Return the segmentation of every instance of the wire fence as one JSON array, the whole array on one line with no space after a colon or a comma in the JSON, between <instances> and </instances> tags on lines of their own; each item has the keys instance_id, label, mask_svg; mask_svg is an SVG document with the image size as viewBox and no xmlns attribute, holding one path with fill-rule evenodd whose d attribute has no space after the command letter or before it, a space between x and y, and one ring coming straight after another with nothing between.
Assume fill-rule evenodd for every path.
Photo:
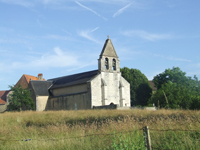
<instances>
[{"instance_id":1,"label":"wire fence","mask_svg":"<svg viewBox=\"0 0 200 150\"><path fill-rule=\"evenodd\" d=\"M6 140L4 139L0 139L0 141L28 141L32 140L43 141L49 141L47 140L52 141L54 141L63 140L77 138L81 138L95 136L107 136L117 134L126 133L130 133L136 131L141 130L143 129L136 129L138 130L133 130L125 131L127 130L123 131L117 132L106 134L91 134L80 136L67 137L67 138L54 139L50 138L51 139L28 139L14 140L10 139Z\"/></svg>"},{"instance_id":2,"label":"wire fence","mask_svg":"<svg viewBox=\"0 0 200 150\"><path fill-rule=\"evenodd\" d=\"M145 146L147 150L152 150L153 147L153 149L164 150L174 150L172 149L165 149L157 147L152 146L151 143L151 142L149 130L153 131L157 131L162 132L170 131L177 132L175 131L180 132L196 132L200 133L200 130L189 130L175 129L168 129L164 130L158 129L149 129L147 125L146 127L143 127L143 132L144 136ZM148 135L149 133L149 137ZM149 141L150 143L148 143Z\"/></svg>"},{"instance_id":3,"label":"wire fence","mask_svg":"<svg viewBox=\"0 0 200 150\"><path fill-rule=\"evenodd\" d=\"M180 131L189 132L196 132L200 133L200 130L189 130L173 129L149 129L148 126L144 127L142 129L130 130L129 131L125 130L118 132L111 133L105 134L88 134L80 136L76 136L64 138L54 139L55 138L43 139L29 139L31 138L25 139L21 139L17 140L13 139L1 139L0 137L0 141L15 141L17 142L22 141L26 141L24 142L29 141L56 141L63 140L74 139L90 137L95 136L106 136L118 134L127 133L132 133L136 131L143 130L144 140L146 149L148 150L152 150L153 147L153 149L164 150L173 150L171 149L165 149L157 147L151 146L151 143L147 144L147 142L151 142L150 135L149 131L154 131L163 132L167 131L182 132ZM145 128L148 130L143 129ZM149 137L148 135L149 133Z\"/></svg>"}]
</instances>

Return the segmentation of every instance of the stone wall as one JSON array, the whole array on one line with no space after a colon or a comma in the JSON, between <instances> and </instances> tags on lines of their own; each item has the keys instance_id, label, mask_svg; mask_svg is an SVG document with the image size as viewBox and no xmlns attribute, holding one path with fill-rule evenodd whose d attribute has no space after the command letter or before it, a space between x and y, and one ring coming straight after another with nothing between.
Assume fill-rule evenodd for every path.
<instances>
[{"instance_id":1,"label":"stone wall","mask_svg":"<svg viewBox=\"0 0 200 150\"><path fill-rule=\"evenodd\" d=\"M107 95L106 99L107 99L105 103L105 105L110 105L108 104L112 103L116 104L120 106L120 104L119 99L120 101L119 95L119 91L120 93L119 89L120 73L114 72L116 73L102 72L101 75L102 78L105 82L107 87L105 88L107 88L105 92L106 92L106 97Z\"/></svg>"},{"instance_id":2,"label":"stone wall","mask_svg":"<svg viewBox=\"0 0 200 150\"><path fill-rule=\"evenodd\" d=\"M111 105L98 106L93 106L93 109L117 109L118 107L118 105L114 104L109 104Z\"/></svg>"},{"instance_id":3,"label":"stone wall","mask_svg":"<svg viewBox=\"0 0 200 150\"><path fill-rule=\"evenodd\" d=\"M91 97L92 101L91 104L92 108L94 106L102 106L102 94L101 85L102 85L101 81L102 83L101 79L101 75L99 75L93 79L90 84L91 88Z\"/></svg>"},{"instance_id":4,"label":"stone wall","mask_svg":"<svg viewBox=\"0 0 200 150\"><path fill-rule=\"evenodd\" d=\"M157 110L157 108L155 107L131 107L131 109L136 109L149 110Z\"/></svg>"},{"instance_id":5,"label":"stone wall","mask_svg":"<svg viewBox=\"0 0 200 150\"><path fill-rule=\"evenodd\" d=\"M49 96L36 96L36 111L44 111L46 107Z\"/></svg>"},{"instance_id":6,"label":"stone wall","mask_svg":"<svg viewBox=\"0 0 200 150\"><path fill-rule=\"evenodd\" d=\"M0 113L3 112L5 112L7 108L7 105L5 104L1 105L0 103Z\"/></svg>"},{"instance_id":7,"label":"stone wall","mask_svg":"<svg viewBox=\"0 0 200 150\"><path fill-rule=\"evenodd\" d=\"M76 93L63 96L54 97L50 97L47 102L47 104L45 110L76 110L91 109L91 103L90 94L88 92L84 92L82 93Z\"/></svg>"},{"instance_id":8,"label":"stone wall","mask_svg":"<svg viewBox=\"0 0 200 150\"><path fill-rule=\"evenodd\" d=\"M74 93L87 92L87 84L82 84L78 85L75 85L61 88L53 89L53 95L56 96L64 95Z\"/></svg>"},{"instance_id":9,"label":"stone wall","mask_svg":"<svg viewBox=\"0 0 200 150\"><path fill-rule=\"evenodd\" d=\"M124 98L123 103L124 105L123 106L127 107L131 107L130 96L130 85L121 75L121 83L123 84L124 88Z\"/></svg>"},{"instance_id":10,"label":"stone wall","mask_svg":"<svg viewBox=\"0 0 200 150\"><path fill-rule=\"evenodd\" d=\"M91 81L91 91L92 107L95 106L110 105L111 103L116 104L120 107L126 107L124 106L130 107L130 85L122 76L121 78L121 73L116 72L110 73L112 72L101 72L101 74L100 74Z\"/></svg>"}]
</instances>

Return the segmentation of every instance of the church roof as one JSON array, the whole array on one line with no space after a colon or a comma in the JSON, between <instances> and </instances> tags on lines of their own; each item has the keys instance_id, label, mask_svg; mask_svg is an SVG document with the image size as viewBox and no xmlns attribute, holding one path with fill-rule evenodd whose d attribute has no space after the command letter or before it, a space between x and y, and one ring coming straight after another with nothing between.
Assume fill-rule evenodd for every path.
<instances>
[{"instance_id":1,"label":"church roof","mask_svg":"<svg viewBox=\"0 0 200 150\"><path fill-rule=\"evenodd\" d=\"M51 85L52 85L52 81L43 81L35 80L31 80L29 84L31 84L32 87L34 91L35 95L42 96L49 96L49 94L48 90Z\"/></svg>"},{"instance_id":2,"label":"church roof","mask_svg":"<svg viewBox=\"0 0 200 150\"><path fill-rule=\"evenodd\" d=\"M67 76L51 79L47 80L50 81L54 82L53 83L52 87L50 88L52 89L68 86L76 85L85 83L90 80L94 77L99 74L99 71L97 70L92 70L94 71L85 72L77 74Z\"/></svg>"},{"instance_id":3,"label":"church roof","mask_svg":"<svg viewBox=\"0 0 200 150\"><path fill-rule=\"evenodd\" d=\"M100 55L100 57L105 56L118 58L117 54L115 50L111 40L108 38L105 42L104 46Z\"/></svg>"}]
</instances>

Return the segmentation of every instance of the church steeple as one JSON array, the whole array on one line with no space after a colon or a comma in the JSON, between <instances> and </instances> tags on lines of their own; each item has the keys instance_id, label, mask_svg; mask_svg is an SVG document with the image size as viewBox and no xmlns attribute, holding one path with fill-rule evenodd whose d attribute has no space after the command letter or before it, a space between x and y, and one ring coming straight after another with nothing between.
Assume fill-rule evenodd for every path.
<instances>
[{"instance_id":1,"label":"church steeple","mask_svg":"<svg viewBox=\"0 0 200 150\"><path fill-rule=\"evenodd\" d=\"M104 46L100 55L100 57L105 56L118 58L117 54L115 50L111 40L109 39L109 35L108 38L105 42Z\"/></svg>"},{"instance_id":2,"label":"church steeple","mask_svg":"<svg viewBox=\"0 0 200 150\"><path fill-rule=\"evenodd\" d=\"M102 51L98 60L99 64L99 71L102 72L102 71L105 72L120 72L120 65L117 54L111 40L109 39L109 35L107 40L106 40L104 45Z\"/></svg>"}]
</instances>

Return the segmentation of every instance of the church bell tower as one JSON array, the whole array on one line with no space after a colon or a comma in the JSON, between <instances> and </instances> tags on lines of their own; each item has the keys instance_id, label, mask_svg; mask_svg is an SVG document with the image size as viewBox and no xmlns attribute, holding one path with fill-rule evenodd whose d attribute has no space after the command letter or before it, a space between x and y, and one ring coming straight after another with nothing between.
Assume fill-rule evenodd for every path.
<instances>
[{"instance_id":1,"label":"church bell tower","mask_svg":"<svg viewBox=\"0 0 200 150\"><path fill-rule=\"evenodd\" d=\"M118 58L117 54L115 50L111 40L109 39L109 35L107 40L106 40L103 48L99 58L98 61L98 70L101 72L108 72L112 73L116 72L120 72L120 62Z\"/></svg>"}]
</instances>

